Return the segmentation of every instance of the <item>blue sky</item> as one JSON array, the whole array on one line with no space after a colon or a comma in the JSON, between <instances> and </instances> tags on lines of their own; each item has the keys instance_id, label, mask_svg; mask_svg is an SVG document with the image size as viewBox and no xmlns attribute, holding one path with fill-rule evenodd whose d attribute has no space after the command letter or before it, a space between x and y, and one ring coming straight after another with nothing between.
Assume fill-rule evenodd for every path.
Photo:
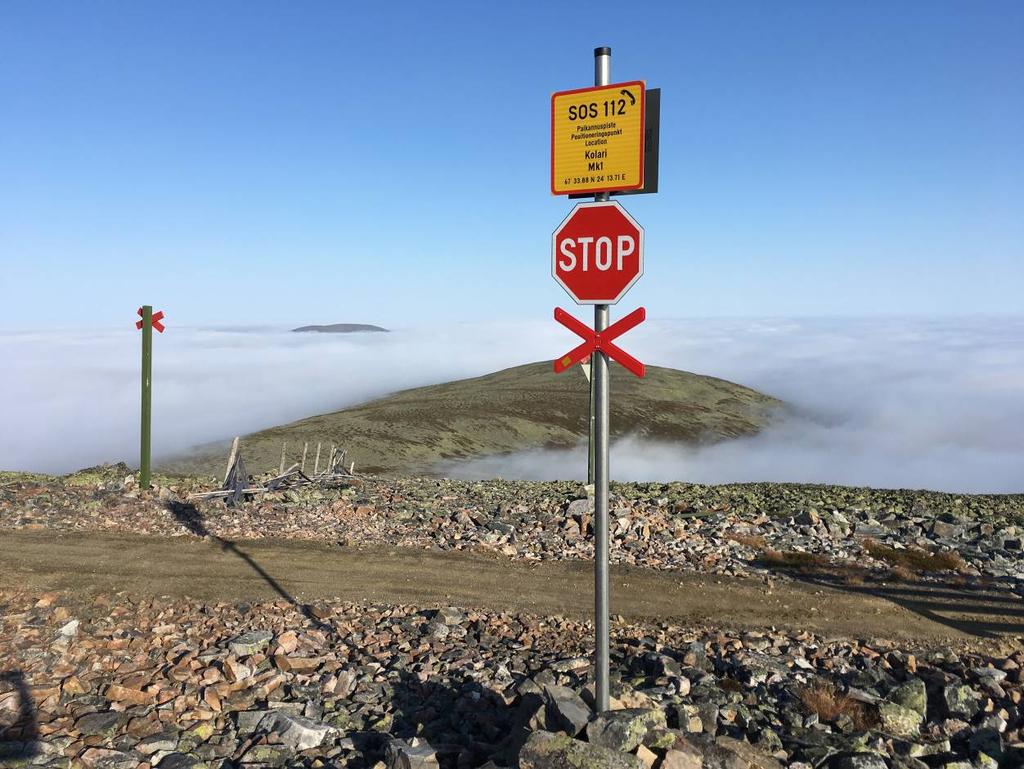
<instances>
[{"instance_id":1,"label":"blue sky","mask_svg":"<svg viewBox=\"0 0 1024 769\"><path fill-rule=\"evenodd\" d=\"M1020 312L1024 282L1024 3L866 2L526 3L8 2L0 26L0 327L122 325L145 300L165 310L171 325L355 321L400 326L435 321L549 317L553 306L573 306L549 275L551 232L571 206L548 192L549 93L592 84L592 47L613 47L613 80L643 79L662 90L661 193L625 199L626 208L646 227L646 274L614 312L645 304L649 317L736 316L1004 314Z\"/></svg>"}]
</instances>

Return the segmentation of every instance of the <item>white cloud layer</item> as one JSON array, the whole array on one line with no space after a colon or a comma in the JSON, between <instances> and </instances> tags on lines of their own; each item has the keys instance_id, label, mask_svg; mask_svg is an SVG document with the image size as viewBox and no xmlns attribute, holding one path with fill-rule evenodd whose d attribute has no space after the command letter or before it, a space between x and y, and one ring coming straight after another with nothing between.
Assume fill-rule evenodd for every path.
<instances>
[{"instance_id":1,"label":"white cloud layer","mask_svg":"<svg viewBox=\"0 0 1024 769\"><path fill-rule=\"evenodd\" d=\"M798 414L755 437L697 449L624 440L612 447L612 475L618 479L709 482L777 480L994 492L1024 491L1024 319L957 320L651 320L622 339L623 346L645 362L715 375L759 389L789 402ZM154 454L167 457L192 446L350 405L397 389L486 373L504 367L552 357L574 346L574 338L551 321L400 329L390 334L326 335L292 334L280 329L177 329L172 326L154 342ZM127 331L0 333L0 359L6 362L0 382L0 468L63 472L104 461L138 461L139 343L137 332ZM584 449L566 452L533 452L467 463L451 470L462 477L579 478L585 473Z\"/></svg>"}]
</instances>

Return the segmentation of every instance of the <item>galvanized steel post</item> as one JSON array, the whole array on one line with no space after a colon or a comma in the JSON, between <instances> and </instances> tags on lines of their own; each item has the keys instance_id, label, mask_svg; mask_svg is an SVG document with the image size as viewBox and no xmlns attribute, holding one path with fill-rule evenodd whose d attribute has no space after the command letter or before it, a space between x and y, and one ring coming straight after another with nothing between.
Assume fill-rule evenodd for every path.
<instances>
[{"instance_id":1,"label":"galvanized steel post","mask_svg":"<svg viewBox=\"0 0 1024 769\"><path fill-rule=\"evenodd\" d=\"M595 558L595 698L597 710L602 711L609 709L609 553L608 530L609 464L609 379L608 360L605 353L596 350L592 356L594 438ZM608 46L594 49L595 65L595 86L610 85L611 50ZM607 328L609 323L609 305L595 305L594 330L599 334ZM608 201L609 193L595 194L595 201Z\"/></svg>"}]
</instances>

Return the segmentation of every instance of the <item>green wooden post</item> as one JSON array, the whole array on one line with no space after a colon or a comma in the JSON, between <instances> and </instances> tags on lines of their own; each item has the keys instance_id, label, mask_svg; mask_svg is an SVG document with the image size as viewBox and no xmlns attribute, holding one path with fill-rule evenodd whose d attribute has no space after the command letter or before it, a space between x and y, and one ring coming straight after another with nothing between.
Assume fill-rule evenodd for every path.
<instances>
[{"instance_id":1,"label":"green wooden post","mask_svg":"<svg viewBox=\"0 0 1024 769\"><path fill-rule=\"evenodd\" d=\"M142 307L142 362L141 385L141 435L140 458L140 487L146 489L150 487L151 459L151 417L152 395L151 389L152 367L152 306L146 305Z\"/></svg>"}]
</instances>

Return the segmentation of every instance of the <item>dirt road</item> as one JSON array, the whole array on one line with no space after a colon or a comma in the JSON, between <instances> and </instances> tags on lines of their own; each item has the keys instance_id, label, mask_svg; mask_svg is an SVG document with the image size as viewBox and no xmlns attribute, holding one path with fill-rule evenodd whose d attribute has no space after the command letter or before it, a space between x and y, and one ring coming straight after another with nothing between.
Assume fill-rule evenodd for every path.
<instances>
[{"instance_id":1,"label":"dirt road","mask_svg":"<svg viewBox=\"0 0 1024 769\"><path fill-rule=\"evenodd\" d=\"M135 594L185 596L209 600L237 601L280 597L297 603L332 598L430 605L446 604L585 617L592 611L592 572L590 562L514 563L484 556L399 549L355 549L310 542L264 540L233 543L229 541L116 536L64 531L4 531L0 537L0 586L63 590L82 595L126 590ZM612 612L631 619L672 619L686 624L738 628L780 627L809 630L827 635L915 640L930 644L945 640L1009 639L1024 633L1024 603L1012 593L947 586L891 585L839 587L813 582L778 582L770 589L762 579L721 577L616 567L612 571Z\"/></svg>"}]
</instances>

